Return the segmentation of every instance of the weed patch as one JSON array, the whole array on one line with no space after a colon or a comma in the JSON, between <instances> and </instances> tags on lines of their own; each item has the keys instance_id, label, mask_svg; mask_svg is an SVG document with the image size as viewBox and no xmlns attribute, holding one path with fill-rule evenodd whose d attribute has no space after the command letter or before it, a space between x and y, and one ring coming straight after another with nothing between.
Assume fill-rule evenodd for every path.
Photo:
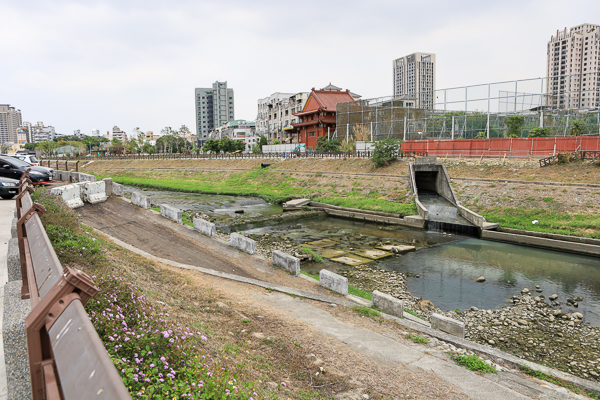
<instances>
[{"instance_id":1,"label":"weed patch","mask_svg":"<svg viewBox=\"0 0 600 400\"><path fill-rule=\"evenodd\" d=\"M353 309L353 311L362 316L371 318L376 317L380 317L381 315L378 311L371 308L360 306L355 306L351 309Z\"/></svg>"},{"instance_id":2,"label":"weed patch","mask_svg":"<svg viewBox=\"0 0 600 400\"><path fill-rule=\"evenodd\" d=\"M427 339L411 333L405 335L405 338L412 340L415 343L421 343L426 344L428 343L428 339Z\"/></svg>"},{"instance_id":3,"label":"weed patch","mask_svg":"<svg viewBox=\"0 0 600 400\"><path fill-rule=\"evenodd\" d=\"M474 371L485 373L495 373L499 372L494 368L486 363L476 355L463 355L457 354L452 356L452 360L454 360L457 364L463 366L468 369Z\"/></svg>"}]
</instances>

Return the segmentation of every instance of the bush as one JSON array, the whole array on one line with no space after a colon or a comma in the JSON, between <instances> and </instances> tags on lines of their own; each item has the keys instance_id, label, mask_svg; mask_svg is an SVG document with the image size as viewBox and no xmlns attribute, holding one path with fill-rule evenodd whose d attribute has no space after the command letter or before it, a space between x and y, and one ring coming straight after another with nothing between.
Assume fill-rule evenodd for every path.
<instances>
[{"instance_id":1,"label":"bush","mask_svg":"<svg viewBox=\"0 0 600 400\"><path fill-rule=\"evenodd\" d=\"M321 136L317 138L317 143L316 150L323 151L332 152L339 151L342 145L341 141L338 139L334 139L328 140L326 136Z\"/></svg>"},{"instance_id":2,"label":"bush","mask_svg":"<svg viewBox=\"0 0 600 400\"><path fill-rule=\"evenodd\" d=\"M486 133L484 132L478 132L475 137L475 139L486 139L487 137Z\"/></svg>"},{"instance_id":3,"label":"bush","mask_svg":"<svg viewBox=\"0 0 600 400\"><path fill-rule=\"evenodd\" d=\"M400 146L402 141L394 138L387 138L376 142L375 143L372 159L371 160L374 164L376 168L388 165L397 159L399 152L401 152Z\"/></svg>"},{"instance_id":4,"label":"bush","mask_svg":"<svg viewBox=\"0 0 600 400\"><path fill-rule=\"evenodd\" d=\"M536 128L532 129L529 133L529 138L542 137L547 137L551 135L551 129L547 127L538 127L540 128Z\"/></svg>"},{"instance_id":5,"label":"bush","mask_svg":"<svg viewBox=\"0 0 600 400\"><path fill-rule=\"evenodd\" d=\"M585 122L580 120L575 120L577 121L572 122L570 131L573 136L580 136L584 134L585 132L586 124Z\"/></svg>"},{"instance_id":6,"label":"bush","mask_svg":"<svg viewBox=\"0 0 600 400\"><path fill-rule=\"evenodd\" d=\"M513 138L517 138L521 136L521 131L525 121L523 116L517 115L513 115L515 116L510 116L505 118L505 123L508 129L508 137Z\"/></svg>"}]
</instances>

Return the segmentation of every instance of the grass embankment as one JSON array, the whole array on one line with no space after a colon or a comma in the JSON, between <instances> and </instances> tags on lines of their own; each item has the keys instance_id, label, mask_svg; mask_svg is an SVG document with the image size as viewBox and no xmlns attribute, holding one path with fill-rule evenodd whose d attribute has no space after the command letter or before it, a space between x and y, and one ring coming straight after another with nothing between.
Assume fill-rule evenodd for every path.
<instances>
[{"instance_id":1,"label":"grass embankment","mask_svg":"<svg viewBox=\"0 0 600 400\"><path fill-rule=\"evenodd\" d=\"M219 171L155 170L119 170L110 173L115 182L140 187L199 193L231 195L254 196L262 198L271 203L280 203L305 195L314 195L318 197L318 201L339 206L408 215L413 215L417 213L414 201L406 196L406 188L395 187L388 189L381 185L372 188L366 181L339 182L331 177L324 177L320 174L306 174L301 177L293 176L288 172L280 172L276 170L258 168L253 170L241 172Z\"/></svg>"},{"instance_id":2,"label":"grass embankment","mask_svg":"<svg viewBox=\"0 0 600 400\"><path fill-rule=\"evenodd\" d=\"M188 272L162 265L132 253L109 242L91 229L81 225L79 215L44 188L38 188L33 196L34 200L45 206L47 211L41 217L61 264L81 269L93 278L100 290L99 294L87 303L86 308L95 327L132 397L144 399L188 398L201 399L247 399L269 398L322 399L330 397L332 391L343 390L348 386L337 378L323 374L316 376L304 367L306 352L288 338L274 336L250 337L251 332L269 332L269 325L277 332L281 322L247 312L246 317L240 318L238 313L222 302L227 300L215 292L211 283L206 287L199 287ZM291 378L294 388L287 386Z\"/></svg>"},{"instance_id":3,"label":"grass embankment","mask_svg":"<svg viewBox=\"0 0 600 400\"><path fill-rule=\"evenodd\" d=\"M539 209L535 210L531 210L512 208L497 208L482 212L486 220L498 223L503 227L539 232L567 235L600 239L600 216L591 214L578 214L560 213ZM534 225L533 221L538 221Z\"/></svg>"}]
</instances>

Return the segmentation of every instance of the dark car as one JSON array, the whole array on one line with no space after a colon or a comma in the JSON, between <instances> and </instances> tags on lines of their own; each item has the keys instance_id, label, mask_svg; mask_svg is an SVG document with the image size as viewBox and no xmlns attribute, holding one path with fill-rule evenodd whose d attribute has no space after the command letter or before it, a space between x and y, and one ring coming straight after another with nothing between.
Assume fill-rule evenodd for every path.
<instances>
[{"instance_id":1,"label":"dark car","mask_svg":"<svg viewBox=\"0 0 600 400\"><path fill-rule=\"evenodd\" d=\"M3 199L11 199L18 194L18 187L19 181L15 179L5 178L0 177L0 197Z\"/></svg>"},{"instance_id":2,"label":"dark car","mask_svg":"<svg viewBox=\"0 0 600 400\"><path fill-rule=\"evenodd\" d=\"M47 168L31 166L31 164L12 157L0 156L0 177L9 178L19 180L23 173L30 169L29 175L31 180L34 185L38 185L51 183L53 179L52 174Z\"/></svg>"}]
</instances>

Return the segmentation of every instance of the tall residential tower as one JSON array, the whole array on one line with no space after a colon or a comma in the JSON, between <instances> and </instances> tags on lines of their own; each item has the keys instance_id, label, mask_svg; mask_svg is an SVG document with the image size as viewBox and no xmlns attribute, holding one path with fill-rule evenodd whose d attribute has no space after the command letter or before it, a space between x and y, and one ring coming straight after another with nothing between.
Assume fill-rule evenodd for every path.
<instances>
[{"instance_id":1,"label":"tall residential tower","mask_svg":"<svg viewBox=\"0 0 600 400\"><path fill-rule=\"evenodd\" d=\"M227 82L217 82L212 85L212 88L195 88L195 95L196 125L197 139L200 146L206 140L208 133L224 123L234 120L234 90L227 88Z\"/></svg>"},{"instance_id":2,"label":"tall residential tower","mask_svg":"<svg viewBox=\"0 0 600 400\"><path fill-rule=\"evenodd\" d=\"M0 104L0 144L7 143L17 143L17 129L22 125L22 120L21 111L12 107L8 104Z\"/></svg>"},{"instance_id":3,"label":"tall residential tower","mask_svg":"<svg viewBox=\"0 0 600 400\"><path fill-rule=\"evenodd\" d=\"M395 97L405 96L408 98L415 99L417 107L424 108L433 108L434 102L434 92L436 87L435 80L436 75L435 72L436 58L435 54L429 53L416 53L397 59L393 61L394 88L393 92Z\"/></svg>"},{"instance_id":4,"label":"tall residential tower","mask_svg":"<svg viewBox=\"0 0 600 400\"><path fill-rule=\"evenodd\" d=\"M555 108L564 109L591 108L599 106L600 62L600 25L584 23L569 30L565 29L556 33L547 44L547 89L548 97L545 105Z\"/></svg>"}]
</instances>

